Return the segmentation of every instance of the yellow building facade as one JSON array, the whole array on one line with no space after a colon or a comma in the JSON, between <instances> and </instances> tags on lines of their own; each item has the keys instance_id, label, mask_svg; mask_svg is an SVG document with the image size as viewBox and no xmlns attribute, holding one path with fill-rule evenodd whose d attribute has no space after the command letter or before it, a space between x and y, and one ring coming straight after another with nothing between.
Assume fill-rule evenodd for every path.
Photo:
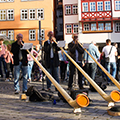
<instances>
[{"instance_id":1,"label":"yellow building facade","mask_svg":"<svg viewBox=\"0 0 120 120\"><path fill-rule=\"evenodd\" d=\"M43 36L43 40L47 40L48 39L47 34L49 30L53 31L54 27L53 21L54 9L54 5L53 0L0 0L0 33L1 33L9 37L10 40L16 40L16 36L18 33L22 33L23 35L23 40L27 43L33 43L33 45L39 44L39 21L41 21L41 35Z\"/></svg>"}]
</instances>

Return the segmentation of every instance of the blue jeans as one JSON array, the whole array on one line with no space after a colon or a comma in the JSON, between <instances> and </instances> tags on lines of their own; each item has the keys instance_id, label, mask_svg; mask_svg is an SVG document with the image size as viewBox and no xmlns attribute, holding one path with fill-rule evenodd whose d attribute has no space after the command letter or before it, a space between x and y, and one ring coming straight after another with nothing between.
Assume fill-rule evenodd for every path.
<instances>
[{"instance_id":1,"label":"blue jeans","mask_svg":"<svg viewBox=\"0 0 120 120\"><path fill-rule=\"evenodd\" d=\"M4 71L7 76L7 71L5 59L2 57L0 57L0 74L2 78L3 76L2 68L2 64L3 62Z\"/></svg>"},{"instance_id":2,"label":"blue jeans","mask_svg":"<svg viewBox=\"0 0 120 120\"><path fill-rule=\"evenodd\" d=\"M106 61L105 66L106 70L110 73L110 67L112 69L112 73L111 73L114 78L115 78L116 74L117 67L116 66L116 62L111 62L107 63ZM107 76L108 82L111 82L110 78Z\"/></svg>"},{"instance_id":3,"label":"blue jeans","mask_svg":"<svg viewBox=\"0 0 120 120\"><path fill-rule=\"evenodd\" d=\"M28 79L31 79L31 75L34 62L35 61L28 61Z\"/></svg>"},{"instance_id":4,"label":"blue jeans","mask_svg":"<svg viewBox=\"0 0 120 120\"><path fill-rule=\"evenodd\" d=\"M52 60L51 59L51 64L50 68L47 69L48 72L52 75L55 80L59 83L59 78L58 71L58 67L54 67L54 64ZM46 78L47 82L47 89L51 87L51 81L47 78L49 77Z\"/></svg>"},{"instance_id":5,"label":"blue jeans","mask_svg":"<svg viewBox=\"0 0 120 120\"><path fill-rule=\"evenodd\" d=\"M19 64L20 65L14 66L14 86L15 90L16 90L20 91L19 82L20 70L22 70L23 82L23 86L22 90L24 91L27 90L27 82L28 70L28 66L22 66L22 64L20 61Z\"/></svg>"},{"instance_id":6,"label":"blue jeans","mask_svg":"<svg viewBox=\"0 0 120 120\"><path fill-rule=\"evenodd\" d=\"M97 64L95 63L86 63L86 68L85 68L88 75L94 80L95 80L95 76L97 68Z\"/></svg>"}]
</instances>

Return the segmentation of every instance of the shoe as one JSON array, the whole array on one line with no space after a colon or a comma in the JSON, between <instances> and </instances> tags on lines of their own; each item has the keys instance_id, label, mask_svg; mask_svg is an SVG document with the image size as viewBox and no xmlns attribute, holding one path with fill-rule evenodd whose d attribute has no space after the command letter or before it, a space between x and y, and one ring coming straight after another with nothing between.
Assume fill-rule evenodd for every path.
<instances>
[{"instance_id":1,"label":"shoe","mask_svg":"<svg viewBox=\"0 0 120 120\"><path fill-rule=\"evenodd\" d=\"M29 79L26 81L30 83L31 81L31 79Z\"/></svg>"},{"instance_id":2,"label":"shoe","mask_svg":"<svg viewBox=\"0 0 120 120\"><path fill-rule=\"evenodd\" d=\"M68 86L67 90L71 90L73 88L69 87Z\"/></svg>"},{"instance_id":3,"label":"shoe","mask_svg":"<svg viewBox=\"0 0 120 120\"><path fill-rule=\"evenodd\" d=\"M20 91L19 90L15 90L15 94L19 94Z\"/></svg>"},{"instance_id":4,"label":"shoe","mask_svg":"<svg viewBox=\"0 0 120 120\"><path fill-rule=\"evenodd\" d=\"M27 92L27 90L23 90L25 91L21 92L26 94Z\"/></svg>"},{"instance_id":5,"label":"shoe","mask_svg":"<svg viewBox=\"0 0 120 120\"><path fill-rule=\"evenodd\" d=\"M42 79L40 79L37 81L42 82Z\"/></svg>"},{"instance_id":6,"label":"shoe","mask_svg":"<svg viewBox=\"0 0 120 120\"><path fill-rule=\"evenodd\" d=\"M7 82L11 80L7 79L5 81Z\"/></svg>"},{"instance_id":7,"label":"shoe","mask_svg":"<svg viewBox=\"0 0 120 120\"><path fill-rule=\"evenodd\" d=\"M79 89L86 89L83 87L79 87Z\"/></svg>"}]
</instances>

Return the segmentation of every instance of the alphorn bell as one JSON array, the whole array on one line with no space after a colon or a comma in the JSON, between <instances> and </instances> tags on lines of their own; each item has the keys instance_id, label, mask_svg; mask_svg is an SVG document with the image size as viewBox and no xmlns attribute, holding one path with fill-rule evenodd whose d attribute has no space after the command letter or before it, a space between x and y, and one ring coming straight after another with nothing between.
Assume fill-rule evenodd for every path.
<instances>
[{"instance_id":1,"label":"alphorn bell","mask_svg":"<svg viewBox=\"0 0 120 120\"><path fill-rule=\"evenodd\" d=\"M50 80L57 89L62 95L71 106L75 109L82 107L87 107L89 104L89 100L87 96L83 94L79 94L76 98L76 100L73 100L68 94L56 81L50 74L48 71L47 73L47 71L39 62L29 51L28 49L27 51L31 56L37 64L42 70Z\"/></svg>"},{"instance_id":2,"label":"alphorn bell","mask_svg":"<svg viewBox=\"0 0 120 120\"><path fill-rule=\"evenodd\" d=\"M85 72L72 58L66 53L62 47L59 48L62 50L62 51L69 59L76 67L84 76L96 90L107 102L111 103L112 102L116 102L120 101L120 93L119 92L114 90L114 91L111 92L110 96L109 96L94 82L95 81L91 79L87 73L85 73ZM58 44L55 39L54 37L53 40L56 44Z\"/></svg>"},{"instance_id":3,"label":"alphorn bell","mask_svg":"<svg viewBox=\"0 0 120 120\"><path fill-rule=\"evenodd\" d=\"M84 48L83 47L79 42L78 42L81 46L87 53L96 63L103 71L111 80L118 88L119 90L120 88L120 83L107 71L95 58Z\"/></svg>"}]
</instances>

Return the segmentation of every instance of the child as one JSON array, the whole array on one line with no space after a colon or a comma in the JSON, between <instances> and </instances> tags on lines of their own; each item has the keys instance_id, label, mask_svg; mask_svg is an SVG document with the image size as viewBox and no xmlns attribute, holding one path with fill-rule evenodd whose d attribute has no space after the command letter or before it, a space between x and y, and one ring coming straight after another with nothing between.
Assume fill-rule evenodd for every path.
<instances>
[{"instance_id":1,"label":"child","mask_svg":"<svg viewBox=\"0 0 120 120\"><path fill-rule=\"evenodd\" d=\"M8 46L7 44L7 49L5 51L5 55L4 56L6 64L7 69L6 80L4 81L9 81L10 70L12 72L10 68L12 68L10 66L12 62L13 65L13 58L11 52L10 54L11 47L10 43Z\"/></svg>"}]
</instances>

